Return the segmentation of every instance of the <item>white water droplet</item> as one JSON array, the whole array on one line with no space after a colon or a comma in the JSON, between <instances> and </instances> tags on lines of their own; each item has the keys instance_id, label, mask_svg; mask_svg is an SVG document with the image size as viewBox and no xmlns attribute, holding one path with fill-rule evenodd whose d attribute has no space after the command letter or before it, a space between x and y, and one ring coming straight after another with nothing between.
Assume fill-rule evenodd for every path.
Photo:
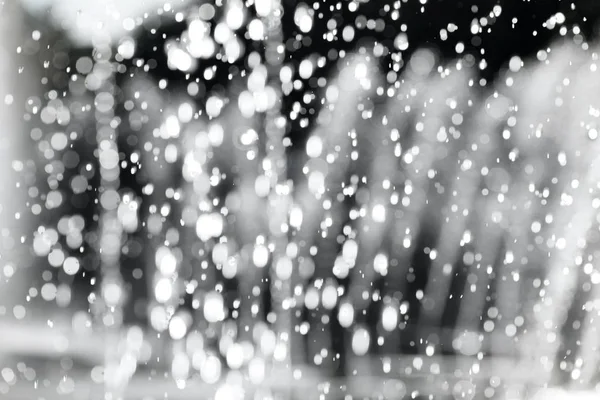
<instances>
[{"instance_id":1,"label":"white water droplet","mask_svg":"<svg viewBox=\"0 0 600 400\"><path fill-rule=\"evenodd\" d=\"M168 302L171 298L173 294L173 288L170 279L162 278L158 280L155 286L155 296L156 300L160 303L164 303Z\"/></svg>"},{"instance_id":2,"label":"white water droplet","mask_svg":"<svg viewBox=\"0 0 600 400\"><path fill-rule=\"evenodd\" d=\"M243 347L239 344L235 343L228 347L226 356L227 364L230 368L235 369L239 369L243 365L244 357L244 352Z\"/></svg>"},{"instance_id":3,"label":"white water droplet","mask_svg":"<svg viewBox=\"0 0 600 400\"><path fill-rule=\"evenodd\" d=\"M291 260L287 257L282 257L277 261L275 270L276 270L277 277L282 280L286 280L290 278L292 274L293 268L293 264Z\"/></svg>"},{"instance_id":4,"label":"white water droplet","mask_svg":"<svg viewBox=\"0 0 600 400\"><path fill-rule=\"evenodd\" d=\"M352 304L346 302L341 304L339 308L338 315L338 320L341 326L345 328L349 327L353 324L354 318L354 309Z\"/></svg>"},{"instance_id":5,"label":"white water droplet","mask_svg":"<svg viewBox=\"0 0 600 400\"><path fill-rule=\"evenodd\" d=\"M385 222L386 216L386 209L384 205L380 204L376 204L373 208L372 213L372 217L375 222L381 223Z\"/></svg>"},{"instance_id":6,"label":"white water droplet","mask_svg":"<svg viewBox=\"0 0 600 400\"><path fill-rule=\"evenodd\" d=\"M317 136L311 136L308 140L306 146L306 152L309 157L314 158L319 157L321 154L323 150L323 142L321 138Z\"/></svg>"},{"instance_id":7,"label":"white water droplet","mask_svg":"<svg viewBox=\"0 0 600 400\"><path fill-rule=\"evenodd\" d=\"M80 267L80 263L78 259L74 257L69 257L67 258L66 258L63 264L63 269L67 275L74 275L79 271Z\"/></svg>"},{"instance_id":8,"label":"white water droplet","mask_svg":"<svg viewBox=\"0 0 600 400\"><path fill-rule=\"evenodd\" d=\"M337 289L333 286L332 285L328 285L323 289L322 296L322 303L325 308L330 310L334 308L337 303L338 297Z\"/></svg>"},{"instance_id":9,"label":"white water droplet","mask_svg":"<svg viewBox=\"0 0 600 400\"><path fill-rule=\"evenodd\" d=\"M212 323L221 321L225 318L224 305L223 297L219 293L215 292L211 292L206 295L204 301L204 305L203 310L204 316L207 321Z\"/></svg>"},{"instance_id":10,"label":"white water droplet","mask_svg":"<svg viewBox=\"0 0 600 400\"><path fill-rule=\"evenodd\" d=\"M162 247L157 250L156 256L156 260L157 266L160 271L163 275L172 275L176 271L177 265L177 260L176 258L169 249L165 247Z\"/></svg>"},{"instance_id":11,"label":"white water droplet","mask_svg":"<svg viewBox=\"0 0 600 400\"><path fill-rule=\"evenodd\" d=\"M355 354L359 356L365 355L367 353L370 346L370 335L368 331L363 328L358 328L354 333L352 339L352 349Z\"/></svg>"},{"instance_id":12,"label":"white water droplet","mask_svg":"<svg viewBox=\"0 0 600 400\"><path fill-rule=\"evenodd\" d=\"M202 364L201 363L200 373L202 380L209 384L213 384L219 381L221 374L221 370L222 366L220 361L217 357L213 355L206 356L206 358Z\"/></svg>"},{"instance_id":13,"label":"white water droplet","mask_svg":"<svg viewBox=\"0 0 600 400\"><path fill-rule=\"evenodd\" d=\"M398 325L398 311L393 305L388 305L384 307L381 318L382 325L385 330L389 332L393 331Z\"/></svg>"},{"instance_id":14,"label":"white water droplet","mask_svg":"<svg viewBox=\"0 0 600 400\"><path fill-rule=\"evenodd\" d=\"M254 249L252 257L253 261L254 264L259 268L263 268L268 263L269 257L269 250L263 245L256 245Z\"/></svg>"},{"instance_id":15,"label":"white water droplet","mask_svg":"<svg viewBox=\"0 0 600 400\"><path fill-rule=\"evenodd\" d=\"M172 339L176 340L180 340L186 335L187 331L187 325L184 319L180 316L176 315L171 320L169 324L169 333Z\"/></svg>"}]
</instances>

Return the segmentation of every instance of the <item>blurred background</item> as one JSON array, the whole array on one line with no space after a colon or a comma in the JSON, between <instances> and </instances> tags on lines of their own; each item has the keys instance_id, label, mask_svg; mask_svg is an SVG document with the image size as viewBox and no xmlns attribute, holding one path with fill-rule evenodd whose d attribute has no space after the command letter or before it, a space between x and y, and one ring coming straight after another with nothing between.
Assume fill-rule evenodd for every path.
<instances>
[{"instance_id":1,"label":"blurred background","mask_svg":"<svg viewBox=\"0 0 600 400\"><path fill-rule=\"evenodd\" d=\"M0 9L0 119L2 123L0 207L0 396L9 399L521 399L595 399L599 374L598 306L600 275L595 257L599 238L597 137L600 100L596 44L598 7L593 1L565 2L386 1L296 2L272 0L172 1L119 1L23 0L3 2Z\"/></svg>"}]
</instances>

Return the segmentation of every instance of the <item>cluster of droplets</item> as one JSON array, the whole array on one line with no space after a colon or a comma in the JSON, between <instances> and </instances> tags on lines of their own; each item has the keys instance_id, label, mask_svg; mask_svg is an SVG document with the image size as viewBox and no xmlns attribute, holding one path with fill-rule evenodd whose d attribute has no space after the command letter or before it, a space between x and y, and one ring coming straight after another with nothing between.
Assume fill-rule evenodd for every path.
<instances>
[{"instance_id":1,"label":"cluster of droplets","mask_svg":"<svg viewBox=\"0 0 600 400\"><path fill-rule=\"evenodd\" d=\"M532 68L538 80L559 82L549 101L524 90L528 67L520 57L512 58L496 89L479 99L467 57L450 67L438 66L433 52L418 52L404 65L401 54L411 46L405 24L389 49L378 43L350 58L342 49L333 56L312 56L280 66L258 51L245 51L241 34L256 42L268 41L269 17L282 11L272 0L255 0L252 18L246 3L230 0L221 8L207 3L174 17L188 26L181 36L164 44L168 67L186 74L187 88L179 94L174 83L162 78L156 86L144 79L152 60L135 60L135 41L127 36L117 45L116 64L83 56L78 59L68 81L69 99L57 91L26 99L26 118L38 117L44 127L30 130L47 177L47 193L32 184L29 190L31 213L63 209L68 202L81 209L93 198L101 211L93 219L101 225L97 233L80 213L62 214L55 225L38 226L33 235L33 252L70 278L86 269L84 253L96 245L102 272L117 270L118 258L134 248L122 245L125 237L142 231L150 237L144 267L133 269L134 280L147 280L150 296L147 312L151 335L134 325L119 334L117 367L107 379L130 379L138 365L168 359L170 373L181 389L194 373L209 385L224 381L214 398L239 398L245 375L256 386L268 380L271 363L287 361L291 351L305 355L311 365L323 366L343 357L332 348L331 327L338 323L349 335L346 345L356 359L390 348L411 328L419 331L406 341L424 353L404 365L382 356L378 373L453 375L459 380L443 389L460 399L475 398L475 380L486 380L484 394L490 399L501 388L501 377L480 378L491 338L491 352L515 348L523 336L523 353L553 371L561 340L558 326L566 319L579 279L584 279L585 315L572 324L584 337L573 361L561 361L557 368L567 371L574 382L590 383L598 360L588 353L598 346L595 296L599 280L588 245L598 221L595 176L578 170L595 159L582 149L598 138L598 108L581 102L575 118L566 118L569 130L585 131L585 141L566 142L554 120L545 126L545 114L564 109L576 80L554 65L575 58L588 77L596 72L597 53L587 65L568 51L545 49L536 54L541 66ZM231 64L245 58L244 83L227 94L209 92L202 108L194 101L203 85L189 77L212 57ZM127 299L121 277L114 273L101 276L101 289L87 297L103 327L121 327L121 307ZM281 154L272 154L273 147L289 148L292 139L267 133L261 118L277 133L291 120L306 128L315 113L317 126L307 139L300 174L281 170ZM359 28L381 32L383 20L361 17L342 28L332 19L324 39L351 42ZM132 59L139 74L125 91L126 122L113 114L118 101L111 74L126 72L121 62ZM41 289L28 292L65 308L73 296L68 283L53 284L53 274L45 271ZM86 160L73 146L86 135L71 126L90 118L91 113L98 131L94 162ZM299 3L292 18L300 33L295 42L305 43L323 5ZM468 358L467 374L444 370L437 353L449 348ZM442 328L446 303L461 298L456 331L448 335ZM503 10L497 5L488 15L471 21L473 39L492 26ZM135 133L125 140L138 148L129 155L119 151L114 131L123 123ZM126 169L143 183L141 196L119 185L119 171ZM304 91L285 118L277 113L282 95ZM415 281L422 274L412 261L422 252L430 265L426 284L417 288ZM334 59L343 65L333 83L315 74ZM402 381L389 379L382 391L391 398L408 390ZM271 289L284 293L269 313L260 298ZM544 26L567 34L564 14L557 13ZM423 247L419 240L432 227L440 232L436 246ZM391 53L393 62L383 78L375 68L376 60ZM78 312L72 322L81 331L92 323ZM290 331L281 331L276 324L288 314L292 315ZM439 32L444 41L459 28L450 23ZM204 81L215 79L215 65L200 71ZM524 271L533 261L548 265L547 271ZM453 289L454 278L465 274L464 291ZM126 19L124 27L130 32L145 21ZM13 171L24 172L32 166L16 160ZM169 338L166 355L156 350L165 336ZM375 308L378 326L374 328L366 317ZM18 320L25 317L25 306L12 309ZM385 7L397 19L401 4ZM1 370L4 380L13 382L13 370ZM9 263L1 271L8 278L15 272ZM574 26L575 43L583 47L579 29ZM359 361L344 372L359 375ZM95 382L105 381L97 368L91 374ZM316 105L315 87L322 91L321 105ZM274 54L281 57L284 46L276 43ZM65 69L59 56L52 61L56 68ZM303 378L301 369L292 369L295 380ZM552 173L541 172L550 158ZM458 43L455 52L463 54L464 44ZM331 384L318 389L330 394ZM95 57L108 57L104 48ZM541 343L537 351L528 340ZM239 293L231 299L232 284ZM346 6L358 10L357 1Z\"/></svg>"}]
</instances>

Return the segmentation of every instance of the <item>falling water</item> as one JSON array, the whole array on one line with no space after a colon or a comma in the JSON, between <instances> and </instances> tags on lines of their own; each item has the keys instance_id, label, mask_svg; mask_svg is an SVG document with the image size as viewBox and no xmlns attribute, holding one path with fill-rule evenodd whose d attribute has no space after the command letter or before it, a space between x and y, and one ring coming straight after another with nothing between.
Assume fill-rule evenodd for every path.
<instances>
[{"instance_id":1,"label":"falling water","mask_svg":"<svg viewBox=\"0 0 600 400\"><path fill-rule=\"evenodd\" d=\"M382 46L374 42L349 53L340 52L331 76L318 80L319 90L285 110L285 98L332 60L307 57L296 66L288 62L282 34L281 3L261 0L254 3L255 18L244 26L248 9L241 1L229 0L221 16L207 3L180 17L188 29L163 48L169 68L188 75L217 52L225 63L245 60L244 72L230 75L227 89L206 86L221 71L207 66L201 80L153 79L151 61L135 58L135 37L126 36L114 47L102 30L95 36L93 54L77 55L63 95L55 90L23 99L32 154L5 149L13 175L2 178L29 200L13 200L11 191L2 191L3 223L19 218L29 230L17 235L13 225L3 225L1 327L11 339L0 345L0 362L29 358L16 366L1 365L0 394L11 396L123 399L206 398L222 399L379 398L528 399L585 396L598 382L598 304L600 273L594 264L599 237L597 151L600 110L597 52L580 43L561 42L527 60L514 56L490 86L481 83L474 60L468 57L442 64L433 50L418 50L398 68L381 66ZM295 120L302 119L313 96L321 101L301 146L286 135ZM293 20L303 32L311 31L313 11L299 6ZM263 52L247 50L233 32L242 27L253 41L264 43ZM60 367L58 383L44 377L43 361L28 361L33 356ZM38 260L26 270L26 256L18 254L16 239ZM60 311L37 312L39 301L60 306ZM4 95L4 106L13 106L13 95ZM394 45L404 49L406 38L400 35ZM39 344L26 323L39 329Z\"/></svg>"}]
</instances>

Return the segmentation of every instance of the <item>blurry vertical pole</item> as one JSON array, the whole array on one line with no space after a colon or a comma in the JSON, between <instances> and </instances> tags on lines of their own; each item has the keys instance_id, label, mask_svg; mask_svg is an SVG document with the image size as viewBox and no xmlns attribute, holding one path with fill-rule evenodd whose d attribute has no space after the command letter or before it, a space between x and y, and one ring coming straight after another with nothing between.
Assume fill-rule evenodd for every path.
<instances>
[{"instance_id":1,"label":"blurry vertical pole","mask_svg":"<svg viewBox=\"0 0 600 400\"><path fill-rule=\"evenodd\" d=\"M599 370L600 354L600 311L596 305L597 299L600 299L600 285L597 281L598 277L597 272L593 271L589 277L590 284L592 282L589 301L584 306L584 310L585 314L581 323L581 334L578 341L579 346L576 350L576 364L581 362L581 366L575 368L571 373L571 378L570 387L577 389L586 389L591 387L597 380ZM583 259L585 263L583 269L586 274L593 269L594 255L598 243L593 243L593 237L600 229L598 222L594 222L593 227L588 234L588 239L592 239L592 247L586 250ZM574 334L571 330L569 333Z\"/></svg>"},{"instance_id":2,"label":"blurry vertical pole","mask_svg":"<svg viewBox=\"0 0 600 400\"><path fill-rule=\"evenodd\" d=\"M471 220L468 227L469 236L468 238L476 255L481 256L465 268L468 272L467 281L464 286L455 328L455 334L479 332L483 316L487 314L486 301L489 291L491 276L499 252L502 246L504 233L503 228L494 217L499 210L505 214L508 202L500 202L496 196L481 196L482 188L473 201L473 208L476 212L476 217ZM502 148L499 142L498 131L502 126L495 119L488 117L482 109L477 109L471 124L468 125L467 132L479 132L479 134L468 138L469 142L468 149L477 148L478 151L473 153L473 160L474 169L481 170L488 167L489 161L495 158L495 152ZM484 177L482 177L479 185L484 187L485 193L489 190Z\"/></svg>"},{"instance_id":3,"label":"blurry vertical pole","mask_svg":"<svg viewBox=\"0 0 600 400\"><path fill-rule=\"evenodd\" d=\"M454 143L461 145L455 151L459 160L449 174L444 166L435 168L438 182L444 187L449 188L448 197L442 196L438 198L451 202L451 206L443 210L438 217L441 223L437 229L439 233L436 244L436 257L432 257L431 263L424 291L423 306L419 316L420 329L424 331L425 336L431 328L438 329L442 326L444 312L447 308L447 302L452 298L451 293L452 282L457 273L457 266L463 255L463 237L469 226L470 213L474 206L481 179L481 175L477 163L480 157L484 163L488 154L485 148L479 149L475 146L464 151L465 145L463 141L476 140L462 135L456 140L449 140L448 148ZM458 72L433 85L446 92L432 95L434 107L438 98L444 100L456 92L454 99L461 113L466 113L471 93L463 88L468 88L468 83L471 78L468 71ZM438 111L429 106L429 118L434 118L438 115L442 116L442 121L451 121L456 112L444 109ZM434 142L436 134L442 126L434 126L432 131L424 130L430 133L430 143ZM455 125L455 129L460 129L461 122ZM424 155L422 145L419 157ZM425 120L425 127L432 123ZM479 139L480 131L475 134ZM433 196L430 192L426 196ZM433 199L427 198L430 203Z\"/></svg>"},{"instance_id":4,"label":"blurry vertical pole","mask_svg":"<svg viewBox=\"0 0 600 400\"><path fill-rule=\"evenodd\" d=\"M552 64L540 64L510 75L515 82L510 89L504 91L504 95L518 105L506 117L507 124L503 133L512 149L508 156L515 160L507 165L510 176L516 176L510 186L511 211L508 215L508 227L504 247L494 279L494 308L498 316L494 322L494 331L502 333L491 336L492 351L496 354L514 348L515 338L519 340L524 362L529 363L532 359L534 351L541 343L530 325L537 318L528 313L538 301L539 289L533 290L535 280L542 279L548 262L547 248L543 246L532 246L539 234L547 235L546 218L553 215L554 205L567 182L564 170L557 162L557 147L552 143L538 141L542 132L552 138L564 130L563 123L571 118L562 107L557 109L553 101L559 86L547 82L558 82L568 76L571 63L578 58L572 47L555 47L551 53L554 58ZM552 188L548 198L541 201L531 188ZM553 117L544 122L540 117L545 115ZM532 227L539 224L540 228L535 233ZM535 135L531 134L535 126ZM537 374L540 380L543 374Z\"/></svg>"},{"instance_id":5,"label":"blurry vertical pole","mask_svg":"<svg viewBox=\"0 0 600 400\"><path fill-rule=\"evenodd\" d=\"M593 194L590 190L589 162L593 151L580 151L590 146L580 141L587 136L581 132L586 122L595 120L589 113L590 105L586 91L593 93L590 79L585 79L583 64L588 56L571 45L553 48L551 63L538 66L533 73L527 76L527 85L520 94L519 103L534 105L528 114L522 108L518 123L522 130L514 136L522 157L536 157L545 174L547 193L543 203L531 213L539 212L539 221L546 221L540 228L535 228L547 239L544 244L526 255L529 265L542 265L541 278L523 279L521 285L523 315L527 326L520 341L525 361L533 361L537 367L536 377L543 383L551 385L557 383L560 361L558 356L563 345L563 325L566 321L573 301L586 243L585 239L592 226L596 211L591 207ZM569 86L557 91L558 85L549 83L564 81L567 77L577 77ZM558 108L551 100L554 96L570 99ZM580 79L585 83L584 95L577 91L575 83ZM504 297L514 298L508 286L501 292ZM550 116L543 123L536 119L545 114ZM514 321L513 315L502 313L507 321ZM535 125L535 136L529 133Z\"/></svg>"},{"instance_id":6,"label":"blurry vertical pole","mask_svg":"<svg viewBox=\"0 0 600 400\"><path fill-rule=\"evenodd\" d=\"M326 89L325 101L317 118L317 125L308 139L305 152L306 156L300 163L304 177L300 178L294 191L295 205L290 216L290 223L296 230L292 240L298 251L298 280L294 290L297 302L308 312L302 328L310 326L308 330L298 332L306 338L306 358L312 363L314 355L320 357L321 349L332 350L332 357L327 357L331 364L317 363L325 368L331 365L332 369L324 374L345 375L344 336L339 334L333 342L331 323L338 296L333 297L329 295L335 287L336 269L332 268L336 263L350 266L355 260L356 252L347 250L338 255L339 244L335 234L342 232L347 211L344 199L340 201L338 196L344 195L344 185L353 168L351 154L357 126L363 127L369 124L363 118L363 113L356 112L369 102L375 92L377 73L374 59L365 55L352 55L339 61L337 68L339 72ZM354 320L353 304L345 302L340 308L341 328L348 328L351 324L342 323ZM294 352L302 351L300 344L294 343ZM328 283L323 290L316 287L323 281ZM324 296L328 305L318 306ZM326 221L332 221L329 226Z\"/></svg>"},{"instance_id":7,"label":"blurry vertical pole","mask_svg":"<svg viewBox=\"0 0 600 400\"><path fill-rule=\"evenodd\" d=\"M163 336L168 329L169 322L177 310L182 292L182 281L179 276L182 256L178 259L179 250L176 246L177 241L173 237L173 230L177 229L178 211L177 206L166 194L173 189L180 173L176 164L167 162L167 153L179 152L181 126L171 105L166 102L164 96L143 73L138 72L136 77L129 83L131 87L126 90L128 97L134 99L135 110L143 113L149 117L142 130L144 139L140 142L141 152L141 174L147 182L143 189L142 214L145 235L142 239L146 248L146 253L143 257L148 295L147 304L148 321L156 336L161 339L154 342L153 356L153 367L162 360L168 362L167 349L169 345L168 332Z\"/></svg>"},{"instance_id":8,"label":"blurry vertical pole","mask_svg":"<svg viewBox=\"0 0 600 400\"><path fill-rule=\"evenodd\" d=\"M275 353L275 359L283 365L290 367L291 353L292 347L290 342L292 320L291 315L292 281L292 262L286 257L287 237L287 221L291 189L287 181L286 149L284 143L286 120L281 114L281 83L279 77L279 73L284 56L284 49L281 22L283 11L280 0L260 0L256 6L256 11L261 16L266 27L265 56L267 71L267 83L277 96L274 106L267 110L265 123L266 143L266 155L263 165L265 175L270 181L272 189L268 199L269 219L269 229L274 247L273 251L270 281L271 285L272 309L276 316L275 331L278 336L278 343L284 346L285 357L280 357Z\"/></svg>"},{"instance_id":9,"label":"blurry vertical pole","mask_svg":"<svg viewBox=\"0 0 600 400\"><path fill-rule=\"evenodd\" d=\"M584 144L577 143L577 148L587 147L590 151L587 152L592 161L585 160L582 164L586 166L580 168L588 173L584 186L588 187L593 201L586 206L595 209L591 228L584 237L586 246L581 262L583 267L579 271L580 276L582 271L586 275L585 282L582 286L580 280L574 290L581 291L589 281L591 287L588 300L581 323L581 333L579 337L576 362L583 364L571 372L571 386L580 389L593 387L597 382L600 369L600 309L597 302L600 297L600 275L598 271L598 252L600 225L600 217L598 213L600 193L600 157L597 150L598 142L598 130L600 123L596 112L592 112L593 104L598 104L600 81L598 77L597 60L598 48L595 46L593 55L581 70L576 83L575 93L587 93L583 96L578 96L579 104L574 101L570 111L576 111L574 122L584 121L586 133L581 132L578 136L584 138ZM577 337L573 329L564 334Z\"/></svg>"},{"instance_id":10,"label":"blurry vertical pole","mask_svg":"<svg viewBox=\"0 0 600 400\"><path fill-rule=\"evenodd\" d=\"M26 65L24 55L19 50L19 42L22 38L23 14L15 1L0 2L0 125L2 130L0 136L0 318L13 316L14 307L25 305L26 296L31 283L31 277L27 270L33 260L28 246L22 244L22 238L32 233L33 229L26 208L26 197L27 183L34 173L31 169L32 164L28 155L29 149L27 145L23 118L25 99L30 96L35 88L32 74L37 70L35 65Z\"/></svg>"},{"instance_id":11,"label":"blurry vertical pole","mask_svg":"<svg viewBox=\"0 0 600 400\"><path fill-rule=\"evenodd\" d=\"M570 135L558 136L558 161L562 171L556 176L563 186L556 189L553 217L553 223L548 230L548 236L553 240L548 242L548 260L545 279L539 297L531 311L534 330L537 335L535 361L541 363L549 380L555 378L559 372L561 358L558 353L569 336L578 334L563 328L572 310L576 293L580 290L581 269L589 270L594 268L586 263L595 264L598 222L598 194L599 184L597 140L597 115L594 109L598 102L598 75L596 58L582 52L576 54L569 66L567 73L573 80L567 93L569 100L562 108L568 119L555 120L564 133L570 131ZM571 377L574 381L590 381L596 379L597 368L595 358L589 355L598 350L591 350L597 346L590 337L598 334L588 330L595 330L593 313L589 313L582 322L583 334L579 346L580 353Z\"/></svg>"},{"instance_id":12,"label":"blurry vertical pole","mask_svg":"<svg viewBox=\"0 0 600 400\"><path fill-rule=\"evenodd\" d=\"M94 58L95 62L93 74L89 76L88 87L95 91L94 105L96 126L97 154L99 162L100 184L98 191L99 213L99 238L98 249L100 257L101 283L101 323L106 335L105 364L105 400L117 400L122 399L121 393L128 378L128 371L121 370L128 364L121 362L118 345L122 320L123 285L120 270L121 243L123 231L117 210L120 201L118 191L119 187L120 163L117 145L117 120L114 113L116 89L114 79L114 66L111 61L112 51L109 40L99 31L94 40Z\"/></svg>"}]
</instances>

